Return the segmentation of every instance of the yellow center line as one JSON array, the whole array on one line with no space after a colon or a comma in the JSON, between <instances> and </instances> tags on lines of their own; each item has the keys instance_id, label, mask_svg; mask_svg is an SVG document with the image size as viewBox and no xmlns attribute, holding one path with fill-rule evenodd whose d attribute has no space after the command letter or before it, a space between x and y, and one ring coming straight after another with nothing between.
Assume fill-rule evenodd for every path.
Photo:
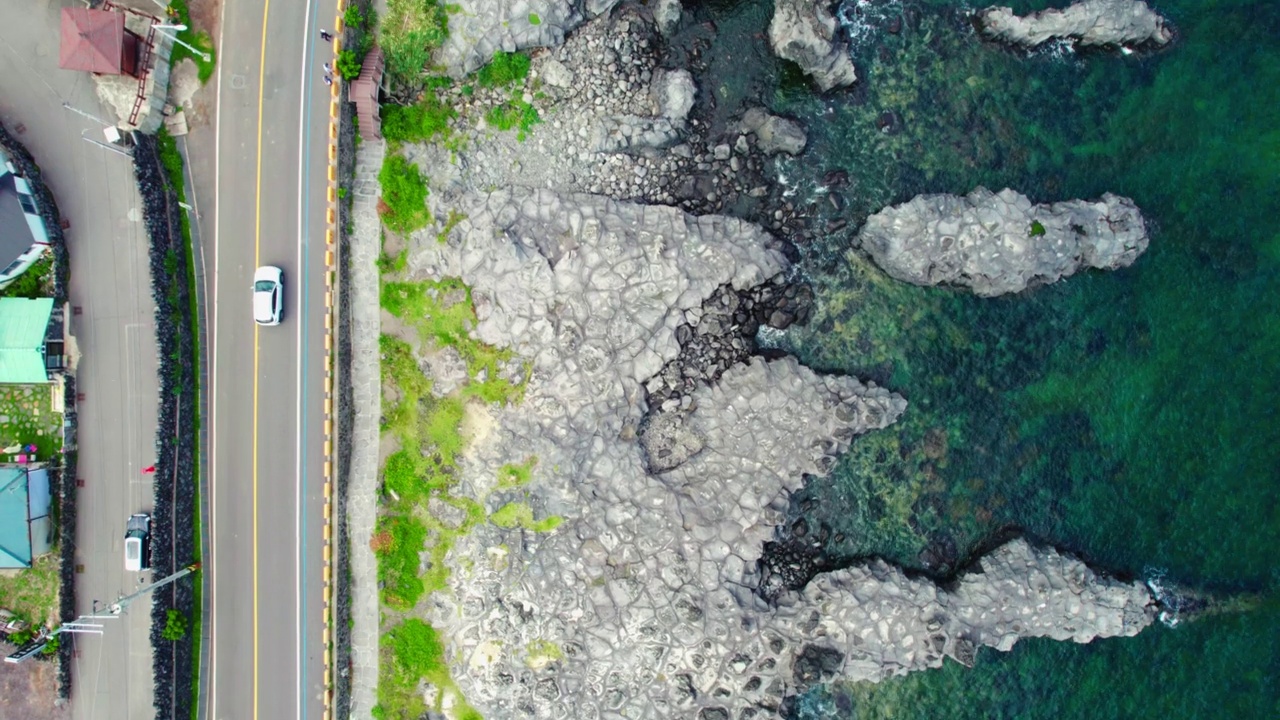
<instances>
[{"instance_id":1,"label":"yellow center line","mask_svg":"<svg viewBox=\"0 0 1280 720\"><path fill-rule=\"evenodd\" d=\"M252 632L253 636L252 687L252 718L258 718L259 674L258 670L259 652L258 577L258 414L259 331L255 322L254 331L253 366L252 424L252 487ZM254 241L255 257L254 267L260 266L260 246L262 142L265 59L267 36L267 20L270 0L264 0L260 54L257 129Z\"/></svg>"}]
</instances>

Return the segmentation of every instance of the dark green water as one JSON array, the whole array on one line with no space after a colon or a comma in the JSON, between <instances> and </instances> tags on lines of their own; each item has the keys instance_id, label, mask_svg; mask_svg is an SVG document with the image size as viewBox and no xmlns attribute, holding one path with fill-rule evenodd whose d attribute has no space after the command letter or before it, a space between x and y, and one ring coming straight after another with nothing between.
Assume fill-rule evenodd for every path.
<instances>
[{"instance_id":1,"label":"dark green water","mask_svg":"<svg viewBox=\"0 0 1280 720\"><path fill-rule=\"evenodd\" d=\"M849 559L877 553L910 567L947 570L1002 528L1018 528L1124 575L1160 567L1180 582L1221 592L1261 592L1261 607L1084 646L1028 640L1008 654L983 651L973 670L956 666L875 685L822 688L800 702L800 717L991 718L1280 717L1280 417L1280 2L1165 0L1158 7L1182 33L1174 48L1143 58L1046 52L1027 57L979 43L954 2L880 4L879 16L907 18L899 35L872 21L853 53L861 81L855 90L819 97L762 48L771 3L694 6L694 21L713 19L720 30L703 83L727 115L753 96L807 122L811 145L803 159L779 165L801 205L813 201L816 227L846 219L849 229L816 239L802 250L821 305L808 327L789 332L782 344L812 366L873 379L905 395L912 405L898 425L860 440L834 473L797 496L793 512L832 529L826 552ZM966 192L978 185L1016 188L1038 201L1095 197L1106 190L1133 197L1153 226L1150 250L1129 270L1081 275L1016 297L988 300L894 283L848 250L849 237L869 213L922 192ZM815 190L825 172L848 171L841 210ZM876 127L885 112L895 113L893 134ZM1020 13L1047 2L1011 2Z\"/></svg>"}]
</instances>

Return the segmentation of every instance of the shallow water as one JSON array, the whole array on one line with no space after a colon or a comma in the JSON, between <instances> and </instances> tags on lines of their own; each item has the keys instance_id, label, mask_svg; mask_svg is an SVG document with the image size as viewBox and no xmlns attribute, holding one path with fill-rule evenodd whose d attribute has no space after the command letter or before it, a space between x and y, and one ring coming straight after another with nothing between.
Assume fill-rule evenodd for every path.
<instances>
[{"instance_id":1,"label":"shallow water","mask_svg":"<svg viewBox=\"0 0 1280 720\"><path fill-rule=\"evenodd\" d=\"M1274 555L1280 538L1280 315L1280 3L1166 0L1158 7L1181 32L1175 47L1143 58L1074 53L1062 46L1027 56L980 42L955 2L846 2L860 81L855 90L818 97L763 45L771 2L693 5L689 25L713 19L718 29L702 86L717 97L717 116L726 116L754 98L807 123L811 145L804 157L776 167L820 228L848 225L801 248L820 306L809 326L786 332L777 343L815 367L870 378L906 396L912 406L897 425L859 440L834 473L796 496L792 514L828 529L827 553L847 559L877 554L914 568L948 571L1002 529L1015 529L1056 544L1125 576L1160 567L1178 581L1222 592L1262 592L1259 608L1085 646L1029 640L1007 655L984 650L974 670L956 666L873 685L820 689L800 702L800 717L1280 717L1280 571ZM1094 197L1108 190L1134 198L1152 226L1151 247L1132 268L1112 273L1089 272L1015 297L991 300L895 283L849 251L849 238L869 213L922 192L967 192L980 183L995 190L1009 185L1039 201ZM820 185L831 170L847 171L849 182L833 202ZM1046 2L1013 2L1017 12L1044 7ZM900 33L886 30L900 16Z\"/></svg>"}]
</instances>

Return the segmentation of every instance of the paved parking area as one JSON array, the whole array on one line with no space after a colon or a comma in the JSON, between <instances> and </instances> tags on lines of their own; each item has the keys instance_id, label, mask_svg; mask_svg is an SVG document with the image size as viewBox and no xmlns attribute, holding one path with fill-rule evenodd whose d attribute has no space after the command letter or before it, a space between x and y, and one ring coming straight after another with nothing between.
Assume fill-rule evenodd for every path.
<instances>
[{"instance_id":1,"label":"paved parking area","mask_svg":"<svg viewBox=\"0 0 1280 720\"><path fill-rule=\"evenodd\" d=\"M84 567L76 582L79 611L89 613L93 600L112 600L139 587L140 576L123 570L122 548L125 519L132 513L149 510L153 495L152 478L140 470L153 463L157 408L157 355L147 261L147 243L130 159L88 141L103 139L102 125L88 116L107 118L106 110L98 104L89 75L58 69L58 11L71 1L30 0L0 4L0 118L34 155L70 227L66 234L72 262L70 301L76 312L69 318L82 356L76 372L80 415L80 488L76 561ZM72 708L75 720L121 720L153 716L149 603L139 602L126 616L106 622L105 635L77 635Z\"/></svg>"}]
</instances>

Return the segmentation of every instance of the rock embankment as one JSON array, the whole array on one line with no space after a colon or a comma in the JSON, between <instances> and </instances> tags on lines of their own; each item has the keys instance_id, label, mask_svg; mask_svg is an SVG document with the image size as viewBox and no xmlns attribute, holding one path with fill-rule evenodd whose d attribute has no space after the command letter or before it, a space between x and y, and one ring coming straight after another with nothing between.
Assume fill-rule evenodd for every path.
<instances>
[{"instance_id":1,"label":"rock embankment","mask_svg":"<svg viewBox=\"0 0 1280 720\"><path fill-rule=\"evenodd\" d=\"M825 475L858 435L891 424L907 407L901 396L849 377L816 374L793 359L737 356L709 377L689 377L677 396L646 385L681 358L693 327L736 322L746 299L781 322L792 312L781 276L788 266L777 242L760 228L739 220L545 190L513 189L487 194L463 193L448 202L463 215L442 245L430 230L410 238L406 274L416 278L460 277L472 287L478 339L514 350L530 370L522 404L485 410L488 428L459 462L458 488L493 512L511 502L525 503L533 519L559 515L563 523L549 533L484 523L457 539L446 561L453 569L447 592L434 594L428 619L445 637L459 691L485 716L688 718L769 717L802 678L824 674L870 677L855 646L868 638L869 658L915 670L936 660L922 649L944 636L937 653L966 658L966 642L1004 647L1023 634L1088 637L1137 631L1138 615L1116 622L1114 609L1139 603L1075 562L1045 552L1028 558L1000 552L949 593L878 563L845 570L774 605L759 592L762 548L785 519L786 497L810 475ZM533 477L516 488L498 482L502 466L527 463ZM732 313L707 310L728 296L740 304Z\"/></svg>"},{"instance_id":2,"label":"rock embankment","mask_svg":"<svg viewBox=\"0 0 1280 720\"><path fill-rule=\"evenodd\" d=\"M1011 8L991 6L977 13L976 22L981 32L989 38L1029 48L1035 47L1054 39L1072 39L1077 45L1094 47L1165 46L1174 39L1174 31L1168 22L1141 0L1085 0L1061 9L1049 9L1023 16L1016 15Z\"/></svg>"},{"instance_id":3,"label":"rock embankment","mask_svg":"<svg viewBox=\"0 0 1280 720\"><path fill-rule=\"evenodd\" d=\"M1147 227L1139 210L1130 199L1108 193L1095 201L1076 200L1034 205L1027 197L1007 188L995 194L981 186L965 196L943 195L920 195L906 203L890 207L870 216L857 237L862 248L891 277L918 285L964 285L980 296L996 296L1054 282L1083 268L1114 269L1131 265L1148 245Z\"/></svg>"},{"instance_id":4,"label":"rock embankment","mask_svg":"<svg viewBox=\"0 0 1280 720\"><path fill-rule=\"evenodd\" d=\"M848 51L847 43L837 38L837 23L826 0L775 0L774 11L768 32L771 47L777 56L795 63L824 91L852 84L856 79L856 72Z\"/></svg>"}]
</instances>

